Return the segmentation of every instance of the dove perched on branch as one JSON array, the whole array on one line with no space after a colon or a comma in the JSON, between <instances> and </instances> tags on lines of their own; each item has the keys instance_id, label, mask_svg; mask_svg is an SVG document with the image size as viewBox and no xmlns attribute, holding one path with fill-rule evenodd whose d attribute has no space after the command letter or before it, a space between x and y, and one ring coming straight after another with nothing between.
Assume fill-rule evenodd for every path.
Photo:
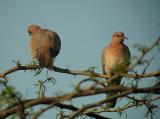
<instances>
[{"instance_id":1,"label":"dove perched on branch","mask_svg":"<svg viewBox=\"0 0 160 119\"><path fill-rule=\"evenodd\" d=\"M28 32L31 36L30 46L32 57L33 59L37 59L37 61L38 61L41 68L46 68L50 70L52 70L53 66L53 64L55 57L59 54L61 47L61 43L60 38L56 32L46 29L44 29L37 25L30 25L28 28Z\"/></svg>"},{"instance_id":2,"label":"dove perched on branch","mask_svg":"<svg viewBox=\"0 0 160 119\"><path fill-rule=\"evenodd\" d=\"M130 52L128 47L123 43L124 39L128 39L124 36L124 33L122 32L116 32L114 33L113 33L111 42L108 46L103 49L102 58L102 62L101 60L102 65L103 73L108 75L111 76L118 74L127 72L128 66L129 68L130 60ZM121 79L123 77L119 77L115 79L113 79L110 83L109 81L108 86L116 86L120 85ZM114 108L116 104L117 99L114 99L107 103L108 104L110 108ZM117 92L110 92L109 94L108 92L107 98L112 96L118 94ZM106 80L108 80L107 78Z\"/></svg>"}]
</instances>

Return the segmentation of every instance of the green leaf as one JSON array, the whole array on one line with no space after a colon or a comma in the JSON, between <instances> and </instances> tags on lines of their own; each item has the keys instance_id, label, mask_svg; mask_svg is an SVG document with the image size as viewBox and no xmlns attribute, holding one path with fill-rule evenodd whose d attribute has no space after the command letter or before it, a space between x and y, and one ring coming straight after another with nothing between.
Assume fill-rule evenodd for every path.
<instances>
[{"instance_id":1,"label":"green leaf","mask_svg":"<svg viewBox=\"0 0 160 119\"><path fill-rule=\"evenodd\" d=\"M35 76L39 75L42 71L43 70L39 69L37 71L36 69L34 76Z\"/></svg>"}]
</instances>

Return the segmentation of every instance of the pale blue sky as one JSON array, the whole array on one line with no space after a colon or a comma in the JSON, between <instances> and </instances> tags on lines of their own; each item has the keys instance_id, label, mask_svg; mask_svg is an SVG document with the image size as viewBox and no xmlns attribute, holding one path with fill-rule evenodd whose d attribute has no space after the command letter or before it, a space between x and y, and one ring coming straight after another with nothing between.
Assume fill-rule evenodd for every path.
<instances>
[{"instance_id":1,"label":"pale blue sky","mask_svg":"<svg viewBox=\"0 0 160 119\"><path fill-rule=\"evenodd\" d=\"M136 50L132 46L136 43L140 43L146 45L153 43L160 34L160 0L0 0L0 48L0 72L8 69L15 64L10 60L21 60L25 64L31 62L31 57L29 47L29 36L26 30L30 24L37 24L43 27L56 31L60 36L62 43L62 48L60 53L56 60L55 65L59 67L74 69L82 70L92 66L98 66L97 72L101 72L101 64L100 62L102 49L109 43L113 32L118 31L123 31L129 40L125 42L129 47L132 55L137 54ZM33 84L39 79L45 80L46 76L46 70L44 70L42 74L36 77L29 71L26 72L20 71L7 76L11 78L10 83L15 86L17 90L21 91L28 98L35 97L35 88ZM66 74L52 72L48 75L55 77L58 83L54 87L48 84L48 90L47 95L51 96L54 92L61 91L67 92L73 90L72 85L76 83L78 79L82 79L87 77L81 77L77 76L74 80L74 77ZM159 60L160 54L155 48L148 57L157 56L153 61L153 65L147 70L150 71L159 69L160 64ZM138 119L142 119L144 114L144 107L143 109L128 110L128 119ZM75 100L79 104L92 101L99 100L105 95L93 98L81 99L81 101ZM56 110L52 110L49 112L44 114L40 119L53 119L51 111L57 112ZM103 115L117 119L120 117L115 113L107 113ZM150 81L140 83L144 85L150 84ZM155 119L158 119L158 111L155 117ZM121 119L125 118L124 114Z\"/></svg>"}]
</instances>

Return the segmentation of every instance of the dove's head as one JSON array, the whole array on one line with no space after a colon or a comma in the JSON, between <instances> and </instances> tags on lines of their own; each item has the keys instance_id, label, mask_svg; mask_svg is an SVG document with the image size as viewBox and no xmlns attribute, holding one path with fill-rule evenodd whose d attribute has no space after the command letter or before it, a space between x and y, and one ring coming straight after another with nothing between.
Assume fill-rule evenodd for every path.
<instances>
[{"instance_id":1,"label":"dove's head","mask_svg":"<svg viewBox=\"0 0 160 119\"><path fill-rule=\"evenodd\" d=\"M30 25L28 28L28 33L31 35L36 32L42 29L41 28L41 27L37 25Z\"/></svg>"},{"instance_id":2,"label":"dove's head","mask_svg":"<svg viewBox=\"0 0 160 119\"><path fill-rule=\"evenodd\" d=\"M124 39L128 39L129 38L125 37L123 32L115 32L114 34L113 32L112 39L112 43L123 43Z\"/></svg>"}]
</instances>

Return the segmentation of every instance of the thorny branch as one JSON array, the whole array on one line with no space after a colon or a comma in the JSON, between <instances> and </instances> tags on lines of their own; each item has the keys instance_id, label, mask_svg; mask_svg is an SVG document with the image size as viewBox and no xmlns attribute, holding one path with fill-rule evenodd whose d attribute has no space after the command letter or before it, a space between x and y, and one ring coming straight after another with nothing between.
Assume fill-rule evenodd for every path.
<instances>
[{"instance_id":1,"label":"thorny branch","mask_svg":"<svg viewBox=\"0 0 160 119\"><path fill-rule=\"evenodd\" d=\"M113 96L107 100L104 101L106 101L111 100L115 98L124 96L123 92L128 92L127 95L137 93L147 93L160 94L160 86L156 87L155 86L144 88L135 88L129 87L117 86L115 87L108 87L97 89L88 89L88 88L85 90L77 91L67 94L66 94L62 96L51 97L47 97L35 99L26 100L22 103L24 103L24 108L26 109L32 107L36 105L43 104L53 104L57 105L56 104L64 101L67 100L80 97L95 95L105 93L112 91L122 92L121 94ZM10 107L10 108L5 110L1 112L0 113L0 118L8 117L8 116L13 114L17 112L18 110L17 104L16 106ZM100 102L99 104L101 104Z\"/></svg>"},{"instance_id":2,"label":"thorny branch","mask_svg":"<svg viewBox=\"0 0 160 119\"><path fill-rule=\"evenodd\" d=\"M85 106L84 106L71 115L70 116L68 119L73 119L79 115L86 110L94 107L99 106L115 98L117 98L125 96L133 92L131 91L133 90L126 90L128 91L123 92L120 94L113 96L110 98L105 99L97 102L95 103L89 104Z\"/></svg>"},{"instance_id":3,"label":"thorny branch","mask_svg":"<svg viewBox=\"0 0 160 119\"><path fill-rule=\"evenodd\" d=\"M146 100L141 100L139 99L137 103L131 103L130 101L129 103L122 107L116 108L116 109L100 109L95 111L90 111L94 113L101 113L101 112L120 112L125 110L131 108L131 107L136 107L137 105L144 105L144 101L146 101ZM160 97L156 97L157 98L151 99L151 100L147 100L148 101L148 103L151 103L155 101L160 99ZM131 98L134 99L134 98ZM128 97L128 96L127 96ZM138 104L137 104L138 103Z\"/></svg>"},{"instance_id":4,"label":"thorny branch","mask_svg":"<svg viewBox=\"0 0 160 119\"><path fill-rule=\"evenodd\" d=\"M82 75L95 77L104 78L111 78L110 76L101 74L98 73L85 71L75 70L64 69L53 66L53 70L56 72L65 73L75 75ZM39 69L39 66L38 65L34 66L33 65L31 66L18 66L18 65L10 69L5 71L5 72L0 73L0 78L5 78L5 76L12 73L16 71L22 70L26 71L24 70L28 70ZM121 74L119 75L125 77L130 78L143 78L152 77L156 77L160 76L160 71L158 70L150 73L142 74Z\"/></svg>"},{"instance_id":5,"label":"thorny branch","mask_svg":"<svg viewBox=\"0 0 160 119\"><path fill-rule=\"evenodd\" d=\"M35 115L34 116L32 119L38 119L38 117L42 115L42 114L50 109L55 106L56 106L62 109L66 109L70 110L75 111L79 110L79 108L72 106L74 105L69 105L61 103L56 103L58 104L52 104L45 108L41 110ZM86 114L87 116L92 117L98 119L109 119L111 118L104 117L94 113L90 112ZM66 117L68 117L67 115Z\"/></svg>"},{"instance_id":6,"label":"thorny branch","mask_svg":"<svg viewBox=\"0 0 160 119\"><path fill-rule=\"evenodd\" d=\"M141 54L136 61L131 67L132 68L133 68L139 64L141 64L141 62L145 55L148 53L157 46L160 45L160 37L148 48L144 48L141 52Z\"/></svg>"}]
</instances>

